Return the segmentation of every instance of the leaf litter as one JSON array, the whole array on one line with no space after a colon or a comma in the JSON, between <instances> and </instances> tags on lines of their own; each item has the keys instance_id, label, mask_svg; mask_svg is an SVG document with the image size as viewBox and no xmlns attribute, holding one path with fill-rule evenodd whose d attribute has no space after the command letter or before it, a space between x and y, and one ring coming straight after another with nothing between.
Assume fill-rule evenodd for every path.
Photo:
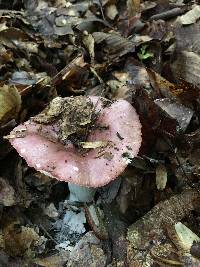
<instances>
[{"instance_id":1,"label":"leaf litter","mask_svg":"<svg viewBox=\"0 0 200 267\"><path fill-rule=\"evenodd\" d=\"M31 267L36 266L54 267L87 266L111 267L118 266L199 266L199 202L200 186L199 178L200 136L199 132L200 118L200 85L199 70L200 44L199 1L73 1L57 0L51 1L35 0L17 1L0 1L0 137L0 267L23 266ZM125 159L130 163L118 179L98 189L92 203L70 203L67 184L50 178L28 166L10 145L11 131L14 127L30 119L46 124L59 118L59 138L63 143L72 142L78 146L80 151L103 150L110 145L103 140L87 141L87 133L94 127L96 116L94 106L85 96L95 95L109 99L110 103L123 98L136 108L142 125L142 144L138 157L130 160L128 146ZM18 138L23 138L25 129L17 133ZM124 142L122 131L118 135L119 142ZM106 159L113 160L108 154Z\"/></svg>"}]
</instances>

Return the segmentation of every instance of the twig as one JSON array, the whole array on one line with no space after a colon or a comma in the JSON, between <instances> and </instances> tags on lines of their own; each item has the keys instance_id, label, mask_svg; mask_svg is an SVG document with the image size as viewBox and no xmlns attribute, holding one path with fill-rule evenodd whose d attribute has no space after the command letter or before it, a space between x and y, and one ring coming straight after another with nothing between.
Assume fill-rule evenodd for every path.
<instances>
[{"instance_id":1,"label":"twig","mask_svg":"<svg viewBox=\"0 0 200 267\"><path fill-rule=\"evenodd\" d=\"M103 9L102 1L100 0L99 0L100 8L103 20L106 21L104 14Z\"/></svg>"},{"instance_id":2,"label":"twig","mask_svg":"<svg viewBox=\"0 0 200 267\"><path fill-rule=\"evenodd\" d=\"M5 13L9 13L18 14L24 14L24 11L12 10L4 9L0 9L0 13L1 15Z\"/></svg>"},{"instance_id":3,"label":"twig","mask_svg":"<svg viewBox=\"0 0 200 267\"><path fill-rule=\"evenodd\" d=\"M58 245L59 244L48 232L41 224L39 226L42 230L47 236L50 240L51 240L56 244Z\"/></svg>"},{"instance_id":4,"label":"twig","mask_svg":"<svg viewBox=\"0 0 200 267\"><path fill-rule=\"evenodd\" d=\"M54 76L51 80L52 85L57 85L61 78L62 81L63 80L64 80L71 69L75 66L77 62L82 56L82 54L78 54L72 61L59 72Z\"/></svg>"},{"instance_id":5,"label":"twig","mask_svg":"<svg viewBox=\"0 0 200 267\"><path fill-rule=\"evenodd\" d=\"M48 85L49 83L54 86L59 84L60 81L63 81L72 68L75 66L78 61L82 56L82 53L79 53L74 59L59 72L54 76L52 77L51 81L47 80L45 82L45 78L47 77L42 78L38 81L32 85L30 85L23 89L23 90L19 93L23 95L23 94L32 89L37 85L42 82L44 83L40 86L43 87L44 87Z\"/></svg>"}]
</instances>

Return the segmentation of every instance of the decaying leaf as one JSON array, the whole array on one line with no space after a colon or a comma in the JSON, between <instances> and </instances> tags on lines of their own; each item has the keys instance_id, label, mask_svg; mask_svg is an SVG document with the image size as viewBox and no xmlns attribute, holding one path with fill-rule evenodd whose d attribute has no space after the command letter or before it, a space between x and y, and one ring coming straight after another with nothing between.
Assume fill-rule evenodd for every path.
<instances>
[{"instance_id":1,"label":"decaying leaf","mask_svg":"<svg viewBox=\"0 0 200 267\"><path fill-rule=\"evenodd\" d=\"M175 27L176 46L177 52L181 52L182 50L186 50L194 52L200 54L200 20L195 23L196 24L192 24L185 26L180 26Z\"/></svg>"},{"instance_id":2,"label":"decaying leaf","mask_svg":"<svg viewBox=\"0 0 200 267\"><path fill-rule=\"evenodd\" d=\"M123 82L116 80L109 80L107 83L110 88L113 100L114 99L124 99L130 102L132 101L132 96L133 90L130 86L125 83L127 82ZM116 75L117 77L117 74Z\"/></svg>"},{"instance_id":3,"label":"decaying leaf","mask_svg":"<svg viewBox=\"0 0 200 267\"><path fill-rule=\"evenodd\" d=\"M85 14L88 11L89 7L92 7L92 1L91 3L87 1L82 3L76 3L74 4L67 2L63 8L60 4L57 8L52 7L50 3L39 1L39 4L35 3L35 6L27 1L26 6L28 11L26 15L26 18L29 23L31 23L35 30L39 31L40 34L47 37L51 36L55 38L56 37L70 35L74 35L74 27L82 31L86 30L91 31L95 23L98 23L104 25L108 24L103 20L97 17L94 13L90 12L83 18L81 14Z\"/></svg>"},{"instance_id":4,"label":"decaying leaf","mask_svg":"<svg viewBox=\"0 0 200 267\"><path fill-rule=\"evenodd\" d=\"M50 218L54 218L58 217L59 214L54 204L52 203L50 203L46 208L45 206L44 213L44 214L50 217Z\"/></svg>"},{"instance_id":5,"label":"decaying leaf","mask_svg":"<svg viewBox=\"0 0 200 267\"><path fill-rule=\"evenodd\" d=\"M15 196L15 192L12 186L10 185L9 184L5 179L1 178L0 179L0 204L3 204L5 206L11 206L15 204L16 200Z\"/></svg>"},{"instance_id":6,"label":"decaying leaf","mask_svg":"<svg viewBox=\"0 0 200 267\"><path fill-rule=\"evenodd\" d=\"M30 85L35 84L41 80L42 79L46 78L46 73L38 73L36 74L24 71L17 71L13 73L11 78L10 80L10 84L19 85Z\"/></svg>"},{"instance_id":7,"label":"decaying leaf","mask_svg":"<svg viewBox=\"0 0 200 267\"><path fill-rule=\"evenodd\" d=\"M115 57L119 57L124 55L128 53L128 52L132 52L136 49L135 48L134 42L131 41L114 32L112 33L95 32L92 34L94 38L96 44L102 44L104 49L104 52L106 52L110 58Z\"/></svg>"},{"instance_id":8,"label":"decaying leaf","mask_svg":"<svg viewBox=\"0 0 200 267\"><path fill-rule=\"evenodd\" d=\"M102 210L97 206L93 205L85 205L85 207L86 217L88 222L91 227L91 228L94 232L94 233L99 239L103 240L108 239L108 233L106 227L106 225L104 219L104 214Z\"/></svg>"},{"instance_id":9,"label":"decaying leaf","mask_svg":"<svg viewBox=\"0 0 200 267\"><path fill-rule=\"evenodd\" d=\"M190 122L191 119L193 115L193 111L191 109L184 106L179 103L178 103L167 98L163 98L165 99L157 99L154 101L163 111L167 113L167 115L174 119L178 122L179 126L179 129L177 130L185 131Z\"/></svg>"},{"instance_id":10,"label":"decaying leaf","mask_svg":"<svg viewBox=\"0 0 200 267\"><path fill-rule=\"evenodd\" d=\"M158 190L164 190L166 186L167 180L167 171L164 165L158 165L156 169L156 185Z\"/></svg>"},{"instance_id":11,"label":"decaying leaf","mask_svg":"<svg viewBox=\"0 0 200 267\"><path fill-rule=\"evenodd\" d=\"M84 32L83 41L84 44L88 50L89 53L92 60L94 59L94 39L92 35L87 32Z\"/></svg>"},{"instance_id":12,"label":"decaying leaf","mask_svg":"<svg viewBox=\"0 0 200 267\"><path fill-rule=\"evenodd\" d=\"M185 251L189 252L191 248L193 243L196 242L200 242L200 238L187 227L183 224L180 222L179 222L175 224L175 229L179 239L179 244L182 248Z\"/></svg>"},{"instance_id":13,"label":"decaying leaf","mask_svg":"<svg viewBox=\"0 0 200 267\"><path fill-rule=\"evenodd\" d=\"M59 267L63 266L67 263L69 256L69 252L64 250L54 255L45 257L46 258L36 258L34 261L34 263L40 265L38 266L49 267Z\"/></svg>"},{"instance_id":14,"label":"decaying leaf","mask_svg":"<svg viewBox=\"0 0 200 267\"><path fill-rule=\"evenodd\" d=\"M106 15L109 19L114 20L118 14L118 12L117 8L115 4L108 4L110 5L106 6Z\"/></svg>"},{"instance_id":15,"label":"decaying leaf","mask_svg":"<svg viewBox=\"0 0 200 267\"><path fill-rule=\"evenodd\" d=\"M135 16L140 10L140 0L127 0L127 7L128 13L130 17Z\"/></svg>"},{"instance_id":16,"label":"decaying leaf","mask_svg":"<svg viewBox=\"0 0 200 267\"><path fill-rule=\"evenodd\" d=\"M190 266L198 266L200 265L199 254L199 248L200 240L198 236L187 227L183 224L179 222L174 225L166 225L166 229L169 237L173 243L176 247L180 256L181 261L183 266L189 267Z\"/></svg>"},{"instance_id":17,"label":"decaying leaf","mask_svg":"<svg viewBox=\"0 0 200 267\"><path fill-rule=\"evenodd\" d=\"M195 23L200 17L200 7L199 5L195 5L192 9L192 10L189 11L185 14L179 17L178 16L177 22L183 25L187 25Z\"/></svg>"},{"instance_id":18,"label":"decaying leaf","mask_svg":"<svg viewBox=\"0 0 200 267\"><path fill-rule=\"evenodd\" d=\"M67 267L74 267L97 266L106 267L106 257L101 247L100 240L97 238L95 236L92 232L89 232L85 234L85 235L77 244L73 250L72 249L70 256L68 264L67 262Z\"/></svg>"},{"instance_id":19,"label":"decaying leaf","mask_svg":"<svg viewBox=\"0 0 200 267\"><path fill-rule=\"evenodd\" d=\"M178 222L190 213L190 211L194 209L194 205L193 201L199 198L197 191L190 190L174 196L169 199L163 202L158 203L155 207L139 220L129 227L127 237L129 242L128 253L128 259L130 263L133 262L138 264L138 266L150 266L154 262L154 258L151 254L151 249L156 247L170 245L171 249L166 250L166 255L162 255L162 248L157 255L162 257L167 256L168 260L170 255L170 250L174 251L166 235L165 236L164 224L168 224L172 225ZM165 240L165 242L162 241Z\"/></svg>"},{"instance_id":20,"label":"decaying leaf","mask_svg":"<svg viewBox=\"0 0 200 267\"><path fill-rule=\"evenodd\" d=\"M181 78L197 86L198 87L200 87L200 55L196 53L189 51L183 51L179 53L178 53L176 58L174 62L171 65L171 67L176 78L179 79Z\"/></svg>"},{"instance_id":21,"label":"decaying leaf","mask_svg":"<svg viewBox=\"0 0 200 267\"><path fill-rule=\"evenodd\" d=\"M4 86L0 88L0 124L5 123L12 119L16 118L20 110L21 106L21 97L15 86L10 86L4 85Z\"/></svg>"},{"instance_id":22,"label":"decaying leaf","mask_svg":"<svg viewBox=\"0 0 200 267\"><path fill-rule=\"evenodd\" d=\"M40 236L35 232L33 228L18 225L20 224L16 222L14 224L14 222L6 226L3 230L3 234L4 246L8 254L12 256L23 256L24 254L29 255L31 252L31 246L35 246L40 239Z\"/></svg>"}]
</instances>

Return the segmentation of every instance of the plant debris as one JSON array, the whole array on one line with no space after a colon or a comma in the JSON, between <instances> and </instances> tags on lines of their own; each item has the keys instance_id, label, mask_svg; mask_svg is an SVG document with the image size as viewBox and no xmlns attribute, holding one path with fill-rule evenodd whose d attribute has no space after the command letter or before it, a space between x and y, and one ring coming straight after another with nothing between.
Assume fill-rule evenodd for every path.
<instances>
[{"instance_id":1,"label":"plant debris","mask_svg":"<svg viewBox=\"0 0 200 267\"><path fill-rule=\"evenodd\" d=\"M1 88L0 89L0 107L1 105L0 112L0 123L1 125L5 123L14 118L16 118L20 110L21 106L21 97L17 90L14 86L9 86L5 85Z\"/></svg>"}]
</instances>

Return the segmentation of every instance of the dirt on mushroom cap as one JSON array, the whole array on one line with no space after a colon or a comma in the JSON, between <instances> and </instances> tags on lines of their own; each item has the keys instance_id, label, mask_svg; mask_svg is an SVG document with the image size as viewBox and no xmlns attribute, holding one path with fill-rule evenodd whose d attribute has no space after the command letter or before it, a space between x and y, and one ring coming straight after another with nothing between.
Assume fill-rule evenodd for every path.
<instances>
[{"instance_id":1,"label":"dirt on mushroom cap","mask_svg":"<svg viewBox=\"0 0 200 267\"><path fill-rule=\"evenodd\" d=\"M32 118L33 121L42 124L48 124L52 123L56 121L56 124L58 131L59 140L62 142L72 141L74 145L78 142L86 140L87 138L89 128L92 127L92 123L95 123L95 119L96 117L94 107L92 102L89 98L82 96L78 96L76 97L65 97L67 98L55 97L49 105L44 111Z\"/></svg>"}]
</instances>

